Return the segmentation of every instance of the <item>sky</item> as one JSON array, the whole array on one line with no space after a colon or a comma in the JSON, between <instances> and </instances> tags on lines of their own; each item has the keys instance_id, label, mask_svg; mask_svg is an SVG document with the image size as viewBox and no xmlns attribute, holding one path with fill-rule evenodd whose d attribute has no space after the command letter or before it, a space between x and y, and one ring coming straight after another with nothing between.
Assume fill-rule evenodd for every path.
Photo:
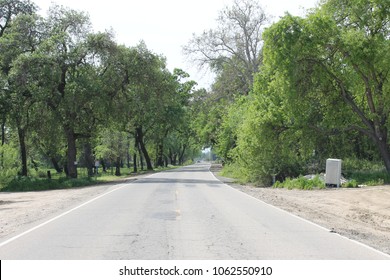
<instances>
[{"instance_id":1,"label":"sky","mask_svg":"<svg viewBox=\"0 0 390 280\"><path fill-rule=\"evenodd\" d=\"M219 12L226 6L231 6L233 0L111 0L100 1L71 0L32 0L40 9L41 15L46 15L48 8L54 3L88 13L95 31L113 30L117 43L135 47L142 39L146 44L148 49L157 54L166 57L168 69L180 68L190 74L191 78L197 82L200 87L209 87L214 76L205 69L201 70L187 60L182 53L182 47L188 43L194 33L199 34L216 26L216 19ZM314 8L318 0L258 0L266 13L272 15L274 22L287 11L294 15L304 15L305 9Z\"/></svg>"}]
</instances>

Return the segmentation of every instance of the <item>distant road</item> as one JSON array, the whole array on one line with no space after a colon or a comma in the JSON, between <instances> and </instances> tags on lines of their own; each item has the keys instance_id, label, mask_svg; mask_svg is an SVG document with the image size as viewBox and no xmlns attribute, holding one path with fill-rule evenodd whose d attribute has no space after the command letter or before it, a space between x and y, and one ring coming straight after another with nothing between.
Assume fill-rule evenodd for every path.
<instances>
[{"instance_id":1,"label":"distant road","mask_svg":"<svg viewBox=\"0 0 390 280\"><path fill-rule=\"evenodd\" d=\"M332 259L390 259L389 256L356 242L347 239L238 191L220 182L210 173L208 164L198 164L191 166L155 174L128 184L120 184L117 188L57 217L33 228L28 232L21 233L8 240L0 240L0 259L148 259Z\"/></svg>"}]
</instances>

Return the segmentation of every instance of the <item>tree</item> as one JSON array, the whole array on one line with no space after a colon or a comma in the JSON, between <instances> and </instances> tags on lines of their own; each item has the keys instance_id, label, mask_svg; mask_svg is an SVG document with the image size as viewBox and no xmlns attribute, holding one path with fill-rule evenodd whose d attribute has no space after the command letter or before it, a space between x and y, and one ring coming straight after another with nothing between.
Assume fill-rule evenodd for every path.
<instances>
[{"instance_id":1,"label":"tree","mask_svg":"<svg viewBox=\"0 0 390 280\"><path fill-rule=\"evenodd\" d=\"M12 67L12 61L21 53L33 51L34 46L36 42L33 34L27 33L35 28L34 20L27 16L23 17L27 21L24 24L23 20L15 21L16 18L21 15L33 15L37 7L29 1L9 0L1 0L0 4L0 85L0 105L1 127L1 145L5 145L6 131L6 126L7 118L13 109L14 114L18 109L20 104L11 104L11 100L17 101L17 99L11 99L10 96L14 89L10 82L9 77L10 71ZM18 128L22 162L22 175L27 175L27 160L25 143L25 129L20 126ZM12 31L8 32L13 26L15 22L15 26ZM33 27L29 28L28 24L32 23ZM17 114L19 118L21 114ZM20 124L20 118L18 119Z\"/></svg>"},{"instance_id":2,"label":"tree","mask_svg":"<svg viewBox=\"0 0 390 280\"><path fill-rule=\"evenodd\" d=\"M36 6L29 0L0 0L0 37L2 37L7 29L11 27L13 19L18 15L21 14L33 14L36 10Z\"/></svg>"},{"instance_id":3,"label":"tree","mask_svg":"<svg viewBox=\"0 0 390 280\"><path fill-rule=\"evenodd\" d=\"M344 108L354 115L350 122L344 122L339 119L332 123L333 128L358 131L371 138L382 158L387 171L390 172L390 153L388 139L388 121L390 110L388 96L389 83L390 39L390 9L386 1L382 0L374 1L367 0L357 1L338 1L330 0L325 2L305 19L287 15L268 30L264 35L266 41L264 55L266 60L276 68L288 79L292 90L297 93L296 97L308 94L319 94L329 104L344 104ZM331 107L320 109L333 111ZM337 106L341 111L343 106Z\"/></svg>"},{"instance_id":4,"label":"tree","mask_svg":"<svg viewBox=\"0 0 390 280\"><path fill-rule=\"evenodd\" d=\"M0 45L6 49L2 54L2 67L7 77L7 85L4 91L6 97L7 111L10 121L17 128L21 160L21 176L27 176L27 153L26 140L29 128L36 119L34 117L34 111L37 107L37 100L33 95L32 91L22 86L19 79L27 77L17 72L23 71L19 66L20 61L27 56L33 55L39 43L40 39L38 35L41 21L36 15L20 15L12 21L12 25L0 40Z\"/></svg>"},{"instance_id":5,"label":"tree","mask_svg":"<svg viewBox=\"0 0 390 280\"><path fill-rule=\"evenodd\" d=\"M148 50L145 44L142 41L137 47L130 49L126 55L126 61L124 69L126 83L121 93L121 104L120 109L125 117L125 121L124 130L134 135L135 141L135 147L145 159L148 171L153 169L152 160L146 144L146 138L153 139L158 141L165 137L167 127L169 124L166 120L166 115L170 113L170 100L168 96L175 90L172 78L172 74L166 69L165 60L157 55Z\"/></svg>"},{"instance_id":6,"label":"tree","mask_svg":"<svg viewBox=\"0 0 390 280\"><path fill-rule=\"evenodd\" d=\"M54 121L62 127L67 145L67 159L65 168L69 177L77 178L77 150L76 141L81 138L88 139L92 137L99 122L105 122L104 114L112 96L110 84L104 84L107 71L109 64L105 64L110 56L116 49L116 45L112 40L110 34L106 33L92 34L88 17L84 14L57 6L51 8L49 16L45 23L45 37L39 45L33 56L25 56L20 67L18 84L31 92L35 92L39 99L51 110ZM88 168L92 170L92 162L88 160L89 164Z\"/></svg>"},{"instance_id":7,"label":"tree","mask_svg":"<svg viewBox=\"0 0 390 280\"><path fill-rule=\"evenodd\" d=\"M97 159L108 160L111 164L114 163L115 167L115 175L120 177L121 173L120 168L122 164L123 157L127 155L128 151L128 135L126 132L122 132L117 130L106 129L102 129L99 133L98 140L99 144L95 147L95 151Z\"/></svg>"},{"instance_id":8,"label":"tree","mask_svg":"<svg viewBox=\"0 0 390 280\"><path fill-rule=\"evenodd\" d=\"M232 7L226 7L221 11L217 20L217 29L205 31L200 35L194 35L190 42L184 48L184 53L196 61L201 66L208 65L218 73L222 71L228 67L229 71L233 79L237 79L243 87L240 90L242 94L247 94L252 87L254 74L259 71L261 60L262 34L264 28L269 20L265 13L256 0L249 0L241 1L235 0Z\"/></svg>"}]
</instances>

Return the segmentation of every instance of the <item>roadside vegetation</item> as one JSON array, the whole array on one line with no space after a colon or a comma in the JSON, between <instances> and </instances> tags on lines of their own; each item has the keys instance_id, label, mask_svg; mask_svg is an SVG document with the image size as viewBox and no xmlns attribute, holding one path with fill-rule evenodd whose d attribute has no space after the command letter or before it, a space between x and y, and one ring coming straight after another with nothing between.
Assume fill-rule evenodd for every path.
<instances>
[{"instance_id":1,"label":"roadside vegetation","mask_svg":"<svg viewBox=\"0 0 390 280\"><path fill-rule=\"evenodd\" d=\"M271 186L274 180L276 187L311 189L323 187L318 179L308 180L301 177L310 174L319 175L324 172L327 157L343 159L343 175L348 181L345 186L390 184L389 118L390 114L390 7L387 0L324 0L302 17L287 14L279 19L272 19L256 0L236 0L219 12L215 28L194 35L183 50L189 61L201 67L208 67L216 76L210 89L199 89L187 73L180 69L168 71L165 57L152 53L142 41L136 46L119 46L111 32L94 33L87 13L53 5L46 17L38 16L35 4L29 0L0 0L0 118L1 134L0 157L0 189L38 189L45 184L49 187L64 187L94 182L96 167L103 173L113 171L115 176L163 167L180 165L199 156L203 148L209 148L218 160L224 164L224 174L260 186ZM44 179L46 171L53 167L61 178ZM80 175L80 170L86 170L84 175Z\"/></svg>"},{"instance_id":2,"label":"roadside vegetation","mask_svg":"<svg viewBox=\"0 0 390 280\"><path fill-rule=\"evenodd\" d=\"M330 0L320 1L317 7L309 11L302 17L287 14L273 23L257 1L236 1L220 13L217 28L194 36L185 49L191 57L202 65L209 64L217 76L211 92L204 97L203 107L197 116L198 122L197 132L224 164L224 174L237 178L239 182L249 182L261 186L270 186L275 176L278 186L312 188L320 184L304 180L302 176L309 174L320 174L324 172L327 157L343 159L343 176L349 180L348 186L364 184L389 184L390 164L389 134L390 98L390 7L387 0Z\"/></svg>"},{"instance_id":3,"label":"roadside vegetation","mask_svg":"<svg viewBox=\"0 0 390 280\"><path fill-rule=\"evenodd\" d=\"M86 12L74 10L53 4L45 18L37 14L38 7L31 0L0 0L0 124L1 128L0 159L0 190L26 190L71 187L89 184L106 177L101 174L113 174L118 177L124 174L150 171L191 161L201 153L202 146L197 139L192 126L193 116L196 112L193 100L197 94L196 83L181 69L167 70L166 58L151 52L143 41L135 46L118 45L112 32L93 32L93 27ZM51 179L46 171L52 168ZM100 175L96 177L97 168Z\"/></svg>"},{"instance_id":4,"label":"roadside vegetation","mask_svg":"<svg viewBox=\"0 0 390 280\"><path fill-rule=\"evenodd\" d=\"M31 176L17 176L10 178L5 182L3 182L2 187L0 191L5 192L15 192L38 191L73 188L89 186L109 183L113 183L130 179L135 176L155 172L159 172L176 168L175 166L164 167L156 168L152 171L145 170L133 173L131 168L123 168L121 176L115 175L114 170L102 173L96 174L92 176L88 176L88 170L85 168L78 170L79 178L70 178L65 175L67 174L60 173L56 173L54 169L48 171L52 174L50 180L42 171L35 175L33 170Z\"/></svg>"}]
</instances>

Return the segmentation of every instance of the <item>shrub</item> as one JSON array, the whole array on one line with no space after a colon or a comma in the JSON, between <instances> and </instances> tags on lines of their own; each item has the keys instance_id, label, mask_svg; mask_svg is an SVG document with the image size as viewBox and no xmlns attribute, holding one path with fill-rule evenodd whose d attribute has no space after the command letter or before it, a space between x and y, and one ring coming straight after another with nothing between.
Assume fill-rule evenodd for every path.
<instances>
[{"instance_id":1,"label":"shrub","mask_svg":"<svg viewBox=\"0 0 390 280\"><path fill-rule=\"evenodd\" d=\"M64 189L85 186L93 184L96 184L96 182L90 178L81 178L77 179L61 178L52 180L48 179L35 178L31 177L15 177L2 188L1 191L12 192L40 191L45 190Z\"/></svg>"},{"instance_id":2,"label":"shrub","mask_svg":"<svg viewBox=\"0 0 390 280\"><path fill-rule=\"evenodd\" d=\"M299 177L294 179L288 178L283 182L281 182L277 181L274 185L273 187L276 188L298 189L308 190L315 189L320 189L325 188L325 183L321 180L320 176L316 175L313 179L308 179L302 176Z\"/></svg>"},{"instance_id":3,"label":"shrub","mask_svg":"<svg viewBox=\"0 0 390 280\"><path fill-rule=\"evenodd\" d=\"M358 184L356 180L349 180L351 181L347 181L347 182L342 184L342 187L345 188L354 188L358 187Z\"/></svg>"}]
</instances>

